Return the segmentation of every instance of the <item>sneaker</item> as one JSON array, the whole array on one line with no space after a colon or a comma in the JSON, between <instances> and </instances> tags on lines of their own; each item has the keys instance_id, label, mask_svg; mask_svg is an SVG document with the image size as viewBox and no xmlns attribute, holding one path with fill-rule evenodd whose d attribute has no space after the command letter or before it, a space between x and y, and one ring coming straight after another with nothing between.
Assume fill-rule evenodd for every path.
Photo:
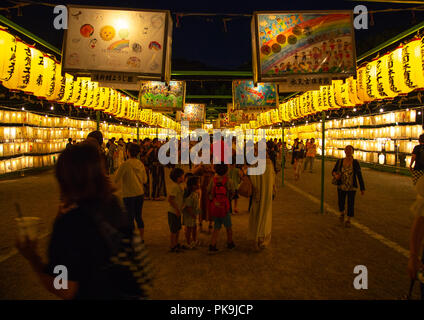
<instances>
[{"instance_id":1,"label":"sneaker","mask_svg":"<svg viewBox=\"0 0 424 320\"><path fill-rule=\"evenodd\" d=\"M187 246L178 244L177 247L177 249L182 250L188 250L189 248Z\"/></svg>"},{"instance_id":2,"label":"sneaker","mask_svg":"<svg viewBox=\"0 0 424 320\"><path fill-rule=\"evenodd\" d=\"M170 248L169 252L174 253L180 252L179 251L177 246L176 246L172 248Z\"/></svg>"},{"instance_id":3,"label":"sneaker","mask_svg":"<svg viewBox=\"0 0 424 320\"><path fill-rule=\"evenodd\" d=\"M216 244L215 246L209 245L209 253L215 253L219 251L216 247Z\"/></svg>"},{"instance_id":4,"label":"sneaker","mask_svg":"<svg viewBox=\"0 0 424 320\"><path fill-rule=\"evenodd\" d=\"M230 242L232 243L227 243L227 248L230 249L236 248L235 247L235 246L234 242Z\"/></svg>"},{"instance_id":5,"label":"sneaker","mask_svg":"<svg viewBox=\"0 0 424 320\"><path fill-rule=\"evenodd\" d=\"M346 228L350 228L351 227L351 223L348 219L346 222L345 220L345 226Z\"/></svg>"}]
</instances>

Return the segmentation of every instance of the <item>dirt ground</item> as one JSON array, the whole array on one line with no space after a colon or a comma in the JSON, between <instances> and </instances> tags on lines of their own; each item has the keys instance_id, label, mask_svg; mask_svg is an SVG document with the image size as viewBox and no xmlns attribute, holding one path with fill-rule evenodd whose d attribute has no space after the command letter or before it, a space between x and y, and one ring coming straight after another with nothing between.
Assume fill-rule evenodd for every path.
<instances>
[{"instance_id":1,"label":"dirt ground","mask_svg":"<svg viewBox=\"0 0 424 320\"><path fill-rule=\"evenodd\" d=\"M248 222L247 199L242 198L239 204L240 213L232 216L236 248L229 250L225 248L225 230L221 230L218 246L220 252L214 255L208 255L207 248L210 237L207 233L200 233L201 248L180 253L168 253L169 234L165 201L145 201L143 212L146 244L155 266L155 284L151 299L320 299L399 299L409 289L409 281L406 270L407 257L357 227L343 228L333 213L320 214L318 205L309 198L293 189L294 186L314 197L320 198L320 170L318 161L315 162L315 173L304 173L299 181L294 181L292 169L288 165L285 174L286 187L279 187L277 196L273 203L273 221L271 246L260 252L254 252L247 238ZM48 234L54 218L58 202L58 187L51 172L10 180L0 180L0 299L56 299L41 288L25 260L13 252L16 216L13 203L20 201L24 214L40 217L43 221L41 235ZM363 169L367 190L364 196L358 196L356 204L356 221L367 228L407 250L412 219L409 209L416 194L408 177ZM330 180L330 171L334 163L326 163L325 203L336 209L336 191ZM352 284L356 275L353 270L358 265L365 265L368 271L368 290L356 290ZM44 254L48 239L48 235L40 241L40 249ZM414 297L418 298L418 288L414 288Z\"/></svg>"}]
</instances>

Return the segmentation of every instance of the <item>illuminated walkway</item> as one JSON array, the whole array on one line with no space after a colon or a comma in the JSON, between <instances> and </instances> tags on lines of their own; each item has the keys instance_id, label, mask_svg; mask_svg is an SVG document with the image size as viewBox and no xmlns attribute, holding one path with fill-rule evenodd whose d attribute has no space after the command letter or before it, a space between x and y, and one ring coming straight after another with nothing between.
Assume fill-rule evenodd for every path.
<instances>
[{"instance_id":1,"label":"illuminated walkway","mask_svg":"<svg viewBox=\"0 0 424 320\"><path fill-rule=\"evenodd\" d=\"M252 252L246 239L248 215L245 211L233 217L234 235L237 247L232 251L224 250L225 234L221 232L219 247L221 252L213 256L207 254L208 235L200 234L205 246L193 251L176 254L168 253L168 232L165 202L147 201L145 205L146 243L156 265L156 281L152 299L397 299L407 292L409 281L406 273L407 259L403 254L376 238L355 227L348 229L341 227L336 216L331 213L321 215L314 199L320 197L319 173L305 173L298 182L294 182L291 168L286 170L287 186L279 189L277 198L274 202L272 247L260 253ZM54 298L40 287L26 262L18 255L13 255L14 223L14 200L20 201L24 214L40 216L44 221L42 235L47 234L54 218L58 202L58 191L52 172L17 179L0 181L0 299L49 299ZM363 169L367 190L364 197L358 195L356 221L374 234L379 235L405 252L408 248L409 230L412 219L409 208L415 196L411 182L407 177ZM353 286L354 275L353 270L356 265L364 265L368 267L369 279L368 290L356 291ZM330 180L330 168L334 163L330 161L327 165L326 203L336 209L336 191ZM48 236L40 242L40 247L45 251ZM243 211L248 207L245 198L239 206Z\"/></svg>"}]
</instances>

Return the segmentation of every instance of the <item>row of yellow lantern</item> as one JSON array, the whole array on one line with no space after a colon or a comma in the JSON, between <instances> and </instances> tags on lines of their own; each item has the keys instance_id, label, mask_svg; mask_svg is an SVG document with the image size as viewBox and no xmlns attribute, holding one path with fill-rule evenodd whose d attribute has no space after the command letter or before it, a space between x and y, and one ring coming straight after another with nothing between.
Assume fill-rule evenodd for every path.
<instances>
[{"instance_id":1,"label":"row of yellow lantern","mask_svg":"<svg viewBox=\"0 0 424 320\"><path fill-rule=\"evenodd\" d=\"M79 77L75 79L72 75L66 73L62 76L61 64L56 61L50 56L16 38L4 29L0 29L0 80L5 87L11 90L19 90L49 101L72 104L77 107L89 108L103 111L118 118L142 121L150 125L158 125L170 128L176 128L176 123L171 119L159 113L146 121L141 120L141 110L138 102L114 89L99 86L98 82L92 81L87 77Z\"/></svg>"},{"instance_id":2,"label":"row of yellow lantern","mask_svg":"<svg viewBox=\"0 0 424 320\"><path fill-rule=\"evenodd\" d=\"M258 127L270 125L283 121L287 122L323 111L344 108L352 108L373 101L393 98L399 95L405 95L414 90L424 88L424 39L414 38L406 46L401 45L393 51L373 60L357 69L357 79L351 77L345 80L333 80L331 85L321 86L319 90L308 91L281 104L278 110L268 111L258 115ZM250 128L255 128L255 122L249 122Z\"/></svg>"}]
</instances>

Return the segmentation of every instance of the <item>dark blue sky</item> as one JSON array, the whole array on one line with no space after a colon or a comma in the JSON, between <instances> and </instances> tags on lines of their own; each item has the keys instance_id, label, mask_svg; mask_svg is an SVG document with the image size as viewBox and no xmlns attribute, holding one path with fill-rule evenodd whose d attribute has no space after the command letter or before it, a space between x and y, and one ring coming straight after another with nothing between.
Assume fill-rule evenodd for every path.
<instances>
[{"instance_id":1,"label":"dark blue sky","mask_svg":"<svg viewBox=\"0 0 424 320\"><path fill-rule=\"evenodd\" d=\"M46 1L57 4L78 4L148 9L169 9L173 15L174 24L173 41L173 70L189 69L190 65L199 69L203 66L214 69L234 69L243 66L248 69L251 62L251 48L250 17L232 17L220 15L211 17L203 16L189 16L183 17L179 28L176 27L176 13L193 13L250 14L255 11L280 10L316 10L353 9L356 4L366 4L369 10L404 7L406 5L342 1L260 1L211 1L199 0L195 2L189 1L118 1L109 1L90 0L86 1ZM380 14L373 15L374 25L370 25L369 30L356 31L357 49L358 55L391 37L424 20L424 14L416 12L415 19L410 11ZM16 10L12 10L10 19L61 49L63 32L53 29L53 8L44 6L30 6L22 9L23 16L18 18ZM227 24L227 33L224 29L223 18L232 18Z\"/></svg>"}]
</instances>

